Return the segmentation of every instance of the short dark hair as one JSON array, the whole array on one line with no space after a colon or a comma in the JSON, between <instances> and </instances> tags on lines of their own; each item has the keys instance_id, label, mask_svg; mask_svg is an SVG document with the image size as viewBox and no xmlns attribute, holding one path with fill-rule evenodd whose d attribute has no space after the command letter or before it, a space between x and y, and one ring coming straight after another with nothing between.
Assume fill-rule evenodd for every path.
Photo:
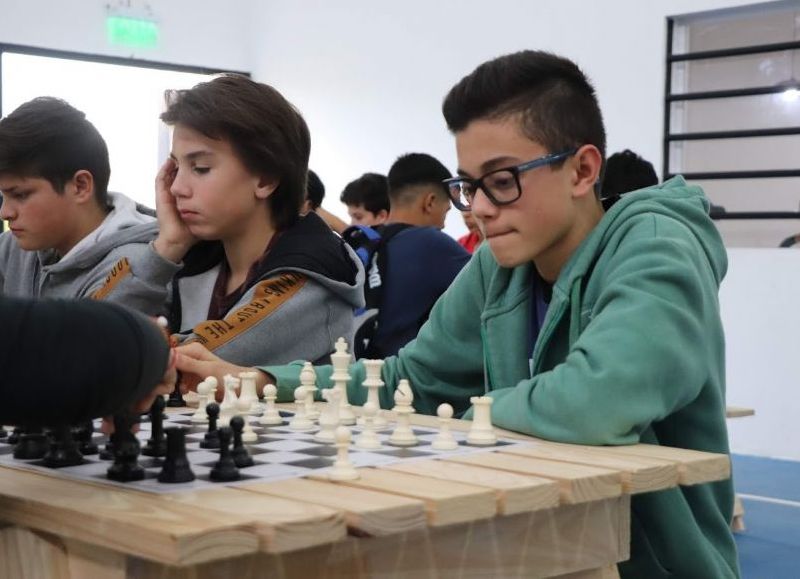
<instances>
[{"instance_id":1,"label":"short dark hair","mask_svg":"<svg viewBox=\"0 0 800 579\"><path fill-rule=\"evenodd\" d=\"M279 179L279 185L267 199L275 227L281 231L294 224L299 218L301 208L306 196L306 182L310 149L310 134L304 119L296 108L271 86L256 82L242 75L225 74L186 90L168 91L166 97L168 108L160 117L168 125L182 124L210 138L229 141L239 158L248 170L256 175Z\"/></svg>"},{"instance_id":2,"label":"short dark hair","mask_svg":"<svg viewBox=\"0 0 800 579\"><path fill-rule=\"evenodd\" d=\"M602 184L602 198L608 198L639 189L658 184L659 181L653 165L631 150L627 149L608 157Z\"/></svg>"},{"instance_id":3,"label":"short dark hair","mask_svg":"<svg viewBox=\"0 0 800 579\"><path fill-rule=\"evenodd\" d=\"M108 208L108 184L110 176L110 166L107 145L95 126L87 120L85 114L61 99L50 97L38 97L23 104L0 121L0 173L24 177L36 177L46 179L58 193L63 193L67 182L72 179L77 171L85 170L92 174L94 185L94 195L101 207Z\"/></svg>"},{"instance_id":4,"label":"short dark hair","mask_svg":"<svg viewBox=\"0 0 800 579\"><path fill-rule=\"evenodd\" d=\"M307 179L306 198L311 206L311 208L315 210L320 207L325 195L325 186L315 171L309 169L308 172Z\"/></svg>"},{"instance_id":5,"label":"short dark hair","mask_svg":"<svg viewBox=\"0 0 800 579\"><path fill-rule=\"evenodd\" d=\"M415 186L429 186L449 199L448 189L442 181L452 176L450 172L442 163L432 156L424 153L409 153L398 158L391 167L388 174L389 192L390 202L394 204L403 204Z\"/></svg>"},{"instance_id":6,"label":"short dark hair","mask_svg":"<svg viewBox=\"0 0 800 579\"><path fill-rule=\"evenodd\" d=\"M351 206L356 206L361 205L369 212L376 214L383 210L389 211L390 207L390 203L388 195L388 181L386 176L376 173L365 173L360 177L352 181L345 186L340 197L340 201L345 204Z\"/></svg>"},{"instance_id":7,"label":"short dark hair","mask_svg":"<svg viewBox=\"0 0 800 579\"><path fill-rule=\"evenodd\" d=\"M547 52L526 50L497 58L482 64L452 88L443 102L443 113L450 131L455 133L465 129L472 121L480 119L496 119L516 115L520 116L522 129L527 137L541 144L552 154L587 144L593 144L605 158L606 136L601 113L594 89L585 74L572 61Z\"/></svg>"}]
</instances>

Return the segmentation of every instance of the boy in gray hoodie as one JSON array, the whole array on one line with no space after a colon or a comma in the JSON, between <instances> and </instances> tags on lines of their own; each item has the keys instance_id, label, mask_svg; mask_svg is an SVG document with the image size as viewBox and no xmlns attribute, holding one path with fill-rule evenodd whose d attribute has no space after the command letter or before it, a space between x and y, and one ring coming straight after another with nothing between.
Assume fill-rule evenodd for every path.
<instances>
[{"instance_id":1,"label":"boy in gray hoodie","mask_svg":"<svg viewBox=\"0 0 800 579\"><path fill-rule=\"evenodd\" d=\"M159 230L153 214L123 195L106 191L110 175L109 156L105 141L83 113L62 100L50 97L40 97L25 103L0 121L0 190L3 200L0 217L8 222L9 230L0 235L0 295L19 297L94 298L118 303L151 315L162 312L167 294L167 284L178 267L157 254L151 245Z\"/></svg>"}]
</instances>

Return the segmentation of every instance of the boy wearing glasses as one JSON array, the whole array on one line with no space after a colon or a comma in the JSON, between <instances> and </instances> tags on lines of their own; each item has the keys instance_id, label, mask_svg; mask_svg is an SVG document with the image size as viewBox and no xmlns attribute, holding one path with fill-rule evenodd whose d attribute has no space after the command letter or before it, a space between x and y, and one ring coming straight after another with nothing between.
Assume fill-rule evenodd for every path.
<instances>
[{"instance_id":1,"label":"boy wearing glasses","mask_svg":"<svg viewBox=\"0 0 800 579\"><path fill-rule=\"evenodd\" d=\"M598 196L604 160L605 132L594 89L574 63L548 53L525 51L486 62L452 88L442 107L449 129L455 134L460 176L448 181L452 199L460 209L470 208L487 239L431 312L418 337L383 365L382 406L391 408L393 391L401 377L413 384L416 410L431 414L445 401L470 418L469 397L486 393L493 398L492 418L495 425L551 440L596 445L657 444L723 453L728 452L724 413L724 345L717 290L727 265L723 244L708 214L709 204L701 190L675 178L662 185L626 195L605 213ZM730 480L632 497L631 558L618 566L623 577L739 577L736 549L729 527L734 499ZM285 400L298 383L299 366L263 366L264 379L275 380ZM354 402L364 401L362 364L350 368L349 395ZM201 373L217 362L178 358L178 367ZM318 385L329 387L331 368L317 368Z\"/></svg>"}]
</instances>

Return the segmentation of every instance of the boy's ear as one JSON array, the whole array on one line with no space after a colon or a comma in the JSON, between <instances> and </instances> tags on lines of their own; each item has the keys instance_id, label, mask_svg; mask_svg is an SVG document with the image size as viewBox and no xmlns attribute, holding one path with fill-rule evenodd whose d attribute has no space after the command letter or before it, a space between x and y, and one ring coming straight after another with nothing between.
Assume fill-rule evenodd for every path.
<instances>
[{"instance_id":1,"label":"boy's ear","mask_svg":"<svg viewBox=\"0 0 800 579\"><path fill-rule=\"evenodd\" d=\"M276 178L265 176L260 178L255 191L256 198L261 199L267 199L277 188L280 182L280 180Z\"/></svg>"},{"instance_id":2,"label":"boy's ear","mask_svg":"<svg viewBox=\"0 0 800 579\"><path fill-rule=\"evenodd\" d=\"M600 177L600 173L602 165L602 155L597 147L593 145L588 144L579 148L574 157L573 192L573 196L577 197L581 197L587 194L595 195L594 188Z\"/></svg>"},{"instance_id":3,"label":"boy's ear","mask_svg":"<svg viewBox=\"0 0 800 579\"><path fill-rule=\"evenodd\" d=\"M93 200L95 195L95 190L94 181L92 173L87 170L78 170L74 175L70 183L71 183L74 188L74 198L81 203L85 203Z\"/></svg>"},{"instance_id":4,"label":"boy's ear","mask_svg":"<svg viewBox=\"0 0 800 579\"><path fill-rule=\"evenodd\" d=\"M437 200L437 195L433 192L429 192L424 194L423 199L423 212L427 214L432 212Z\"/></svg>"}]
</instances>

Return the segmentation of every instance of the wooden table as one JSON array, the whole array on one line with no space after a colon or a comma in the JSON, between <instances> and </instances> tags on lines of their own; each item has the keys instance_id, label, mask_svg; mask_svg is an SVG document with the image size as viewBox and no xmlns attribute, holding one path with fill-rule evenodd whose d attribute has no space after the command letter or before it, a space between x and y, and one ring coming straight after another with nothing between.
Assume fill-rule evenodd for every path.
<instances>
[{"instance_id":1,"label":"wooden table","mask_svg":"<svg viewBox=\"0 0 800 579\"><path fill-rule=\"evenodd\" d=\"M342 578L563 577L578 579L617 577L615 564L629 557L630 494L719 480L731 476L728 456L645 445L600 448L550 443L502 431L502 435L530 440L536 444L502 451L360 469L361 479L340 484L311 478L165 495L156 495L81 482L10 468L0 468L0 575L0 577L78 579ZM416 416L416 424L435 425L435 418ZM455 429L469 425L456 420Z\"/></svg>"}]
</instances>

